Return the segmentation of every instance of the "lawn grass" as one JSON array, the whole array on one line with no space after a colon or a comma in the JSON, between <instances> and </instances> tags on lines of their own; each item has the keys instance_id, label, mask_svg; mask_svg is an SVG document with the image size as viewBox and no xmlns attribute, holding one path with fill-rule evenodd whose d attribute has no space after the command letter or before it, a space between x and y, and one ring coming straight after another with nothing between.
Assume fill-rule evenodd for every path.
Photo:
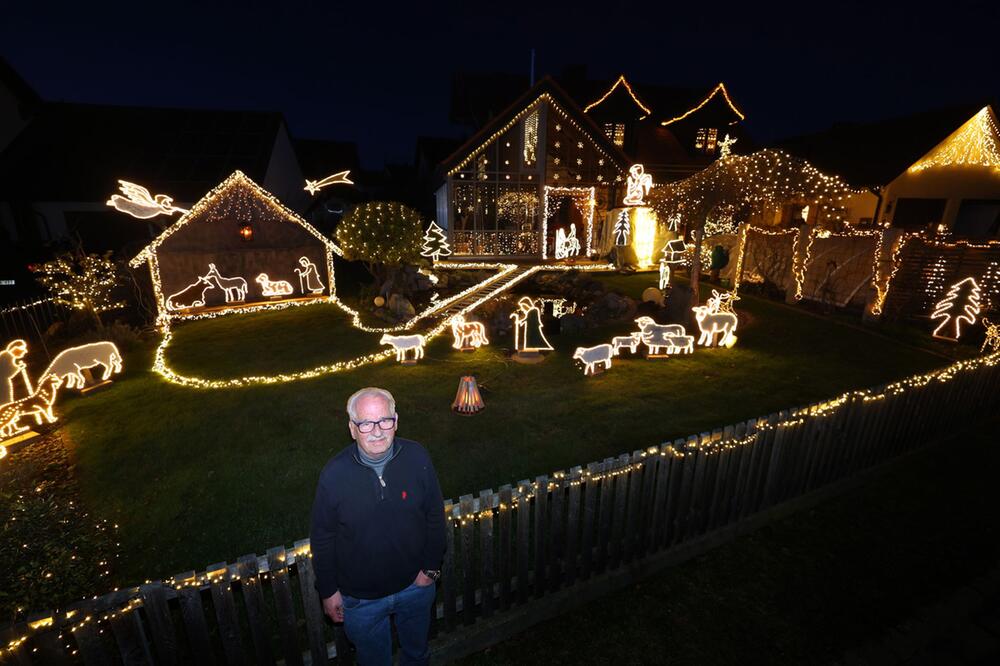
<instances>
[{"instance_id":1,"label":"lawn grass","mask_svg":"<svg viewBox=\"0 0 1000 666\"><path fill-rule=\"evenodd\" d=\"M586 379L571 358L575 346L595 344L635 329L632 322L550 338L556 348L541 364L527 366L511 362L504 351L511 339L495 338L490 346L468 355L452 350L447 335L429 343L424 361L411 368L388 362L310 380L221 391L176 387L149 371L152 349L147 347L128 355L125 374L108 390L64 404L66 430L74 446L83 494L95 515L119 523L122 552L119 586L171 574L307 537L309 512L318 472L328 458L349 443L344 405L350 393L365 385L385 386L397 396L401 435L424 443L431 451L447 498L590 462L671 439L938 367L946 361L913 348L750 296L740 301L739 345L732 349L697 350L694 354L656 361L622 359L606 374ZM216 378L308 368L377 349L378 334L356 332L333 306L316 305L275 312L231 316L177 326L166 358L175 370ZM449 411L460 375L476 374L488 408L473 417L460 416ZM631 295L650 284L649 274L603 278Z\"/></svg>"},{"instance_id":2,"label":"lawn grass","mask_svg":"<svg viewBox=\"0 0 1000 666\"><path fill-rule=\"evenodd\" d=\"M466 665L577 663L663 663L676 665L823 664L843 663L844 653L883 639L894 628L995 567L1000 557L1000 521L994 508L1000 503L1000 486L994 481L1000 458L995 435L1000 419L988 414L983 422L930 449L911 456L847 494L791 516L684 563L530 629L508 641L459 662Z\"/></svg>"}]
</instances>

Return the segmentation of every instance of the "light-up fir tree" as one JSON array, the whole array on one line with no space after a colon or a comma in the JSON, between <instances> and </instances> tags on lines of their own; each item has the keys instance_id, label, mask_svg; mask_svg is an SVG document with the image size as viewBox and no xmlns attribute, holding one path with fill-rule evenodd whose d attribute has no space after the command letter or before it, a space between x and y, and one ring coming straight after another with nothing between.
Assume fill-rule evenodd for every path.
<instances>
[{"instance_id":1,"label":"light-up fir tree","mask_svg":"<svg viewBox=\"0 0 1000 666\"><path fill-rule=\"evenodd\" d=\"M447 256L452 254L450 247L443 229L432 220L424 235L421 255L429 258L433 261L437 261L442 256Z\"/></svg>"},{"instance_id":2,"label":"light-up fir tree","mask_svg":"<svg viewBox=\"0 0 1000 666\"><path fill-rule=\"evenodd\" d=\"M963 321L969 324L974 324L980 311L980 288L974 278L968 277L951 286L945 298L937 303L930 319L943 319L934 332L934 337L956 341L960 338L961 331L960 327Z\"/></svg>"},{"instance_id":3,"label":"light-up fir tree","mask_svg":"<svg viewBox=\"0 0 1000 666\"><path fill-rule=\"evenodd\" d=\"M104 328L99 313L126 306L124 302L112 300L112 291L119 282L119 277L115 263L111 259L111 252L100 254L88 254L79 249L75 251L61 254L51 261L33 268L37 281L48 289L55 303L90 314L99 329Z\"/></svg>"}]
</instances>

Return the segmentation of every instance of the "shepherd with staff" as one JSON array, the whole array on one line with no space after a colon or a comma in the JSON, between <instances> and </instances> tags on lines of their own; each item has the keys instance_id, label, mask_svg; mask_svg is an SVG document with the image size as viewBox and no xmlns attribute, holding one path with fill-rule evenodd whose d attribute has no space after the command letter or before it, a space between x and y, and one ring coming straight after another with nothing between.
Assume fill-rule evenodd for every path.
<instances>
[{"instance_id":1,"label":"shepherd with staff","mask_svg":"<svg viewBox=\"0 0 1000 666\"><path fill-rule=\"evenodd\" d=\"M33 395L33 387L27 373L25 361L21 360L27 355L27 343L22 339L11 341L0 354L0 406L13 402L17 399L15 388L15 380L20 376L26 390L25 395Z\"/></svg>"}]
</instances>

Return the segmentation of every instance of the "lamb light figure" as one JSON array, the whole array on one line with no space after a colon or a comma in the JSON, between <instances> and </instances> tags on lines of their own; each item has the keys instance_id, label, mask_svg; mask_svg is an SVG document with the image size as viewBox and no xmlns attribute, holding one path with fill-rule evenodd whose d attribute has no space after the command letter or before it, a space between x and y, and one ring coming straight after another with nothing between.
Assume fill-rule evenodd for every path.
<instances>
[{"instance_id":1,"label":"lamb light figure","mask_svg":"<svg viewBox=\"0 0 1000 666\"><path fill-rule=\"evenodd\" d=\"M392 346L396 355L396 360L402 363L407 361L407 353L410 349L414 350L414 356L412 360L414 363L418 360L423 357L426 340L423 335L417 335L397 336L388 334L384 334L379 343L383 345L388 344Z\"/></svg>"},{"instance_id":2,"label":"lamb light figure","mask_svg":"<svg viewBox=\"0 0 1000 666\"><path fill-rule=\"evenodd\" d=\"M605 370L610 369L612 358L614 352L611 344L602 344L592 347L580 347L575 350L573 358L583 362L585 375L592 375L596 374L596 365L603 362Z\"/></svg>"},{"instance_id":3,"label":"lamb light figure","mask_svg":"<svg viewBox=\"0 0 1000 666\"><path fill-rule=\"evenodd\" d=\"M290 282L284 281L272 281L266 273L262 273L254 280L261 285L261 291L263 296L273 297L274 296L287 296L293 294L293 288Z\"/></svg>"},{"instance_id":4,"label":"lamb light figure","mask_svg":"<svg viewBox=\"0 0 1000 666\"><path fill-rule=\"evenodd\" d=\"M658 355L665 351L666 354L689 353L693 350L693 337L686 334L685 326L678 324L657 324L651 317L643 316L634 320L640 327L639 333L641 340L647 347L647 355Z\"/></svg>"}]
</instances>

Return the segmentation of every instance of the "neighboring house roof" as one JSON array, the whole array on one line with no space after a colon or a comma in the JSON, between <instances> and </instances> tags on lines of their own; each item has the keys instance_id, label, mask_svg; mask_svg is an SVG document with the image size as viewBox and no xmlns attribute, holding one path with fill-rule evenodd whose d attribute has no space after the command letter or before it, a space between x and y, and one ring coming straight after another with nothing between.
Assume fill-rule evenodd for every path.
<instances>
[{"instance_id":1,"label":"neighboring house roof","mask_svg":"<svg viewBox=\"0 0 1000 666\"><path fill-rule=\"evenodd\" d=\"M909 168L909 171L914 172L936 167L953 166L976 166L1000 170L1000 132L997 127L997 120L991 106L987 105Z\"/></svg>"},{"instance_id":2,"label":"neighboring house roof","mask_svg":"<svg viewBox=\"0 0 1000 666\"><path fill-rule=\"evenodd\" d=\"M638 113L638 119L646 118L653 111L639 99L623 73L603 95L583 108L584 113L588 113L603 105L624 107Z\"/></svg>"},{"instance_id":3,"label":"neighboring house roof","mask_svg":"<svg viewBox=\"0 0 1000 666\"><path fill-rule=\"evenodd\" d=\"M49 201L103 201L117 189L117 179L124 179L172 196L175 201L192 201L237 169L263 181L284 117L276 112L221 111L188 109L145 108L67 103L44 103L29 123L0 155L0 198L8 200Z\"/></svg>"},{"instance_id":4,"label":"neighboring house roof","mask_svg":"<svg viewBox=\"0 0 1000 666\"><path fill-rule=\"evenodd\" d=\"M258 185L241 171L237 170L202 198L186 213L129 261L130 266L137 267L154 254L163 242L191 222L199 218L216 199L236 188L242 187L247 188L261 200L272 206L276 214L301 226L339 256L343 256L343 252L339 247L300 216L286 207L276 198Z\"/></svg>"},{"instance_id":5,"label":"neighboring house roof","mask_svg":"<svg viewBox=\"0 0 1000 666\"><path fill-rule=\"evenodd\" d=\"M707 95L696 104L691 105L687 109L671 117L666 118L659 123L664 126L668 126L685 119L707 106L717 96L724 101L733 114L741 121L745 119L745 115L733 102L723 82L719 82Z\"/></svg>"},{"instance_id":6,"label":"neighboring house roof","mask_svg":"<svg viewBox=\"0 0 1000 666\"><path fill-rule=\"evenodd\" d=\"M22 114L26 115L36 106L42 101L36 92L10 65L3 57L0 57L0 87L6 88L17 100L21 108Z\"/></svg>"},{"instance_id":7,"label":"neighboring house roof","mask_svg":"<svg viewBox=\"0 0 1000 666\"><path fill-rule=\"evenodd\" d=\"M826 172L840 175L853 185L876 188L888 184L973 116L984 105L980 103L960 105L867 123L839 123L824 131L777 141L775 145L796 156L804 158Z\"/></svg>"},{"instance_id":8,"label":"neighboring house roof","mask_svg":"<svg viewBox=\"0 0 1000 666\"><path fill-rule=\"evenodd\" d=\"M545 77L497 115L459 148L443 161L440 168L448 172L458 169L480 150L492 136L499 134L520 120L534 103L540 99L544 99L553 104L574 121L598 148L616 162L620 169L624 170L630 162L628 158L578 106L560 86L551 77Z\"/></svg>"}]
</instances>

